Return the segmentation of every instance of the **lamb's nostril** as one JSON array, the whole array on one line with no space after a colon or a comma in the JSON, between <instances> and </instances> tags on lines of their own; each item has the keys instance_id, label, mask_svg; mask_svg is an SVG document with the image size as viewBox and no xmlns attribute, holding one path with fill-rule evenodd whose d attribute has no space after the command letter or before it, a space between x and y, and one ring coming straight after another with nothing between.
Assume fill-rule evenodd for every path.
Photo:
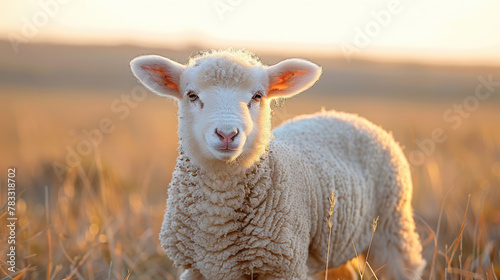
<instances>
[{"instance_id":1,"label":"lamb's nostril","mask_svg":"<svg viewBox=\"0 0 500 280\"><path fill-rule=\"evenodd\" d=\"M235 141L234 140L239 133L239 130L237 129L229 136L231 137L231 141Z\"/></svg>"},{"instance_id":2,"label":"lamb's nostril","mask_svg":"<svg viewBox=\"0 0 500 280\"><path fill-rule=\"evenodd\" d=\"M215 133L219 138L222 142L225 138L224 136L226 135L224 134L221 132L220 132L216 129L215 128Z\"/></svg>"}]
</instances>

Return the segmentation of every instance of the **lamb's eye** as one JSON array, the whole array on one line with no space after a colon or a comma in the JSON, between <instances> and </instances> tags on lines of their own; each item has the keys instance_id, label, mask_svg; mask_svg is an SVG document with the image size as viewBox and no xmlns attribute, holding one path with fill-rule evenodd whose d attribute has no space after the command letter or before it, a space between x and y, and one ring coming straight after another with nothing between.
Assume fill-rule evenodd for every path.
<instances>
[{"instance_id":1,"label":"lamb's eye","mask_svg":"<svg viewBox=\"0 0 500 280\"><path fill-rule=\"evenodd\" d=\"M198 97L193 91L189 91L187 95L191 102L192 101L196 101L198 98Z\"/></svg>"},{"instance_id":2,"label":"lamb's eye","mask_svg":"<svg viewBox=\"0 0 500 280\"><path fill-rule=\"evenodd\" d=\"M260 92L258 92L254 94L252 98L252 100L257 101L255 102L259 102L260 101L262 97L262 93Z\"/></svg>"}]
</instances>

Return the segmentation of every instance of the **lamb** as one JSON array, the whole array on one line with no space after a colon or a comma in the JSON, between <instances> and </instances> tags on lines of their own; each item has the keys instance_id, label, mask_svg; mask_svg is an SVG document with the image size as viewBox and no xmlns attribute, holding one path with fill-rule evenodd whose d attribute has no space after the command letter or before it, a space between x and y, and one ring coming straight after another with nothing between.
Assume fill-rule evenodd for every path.
<instances>
[{"instance_id":1,"label":"lamb","mask_svg":"<svg viewBox=\"0 0 500 280\"><path fill-rule=\"evenodd\" d=\"M248 51L228 49L206 51L194 56L184 65L163 57L151 55L138 57L132 60L131 67L135 76L151 91L178 101L179 113L178 133L180 142L179 154L168 193L167 207L160 235L162 247L174 264L184 270L180 279L305 279L325 269L328 246L330 246L329 267L340 267L356 256L351 243L361 252L367 251L372 233L372 220L379 216L379 224L372 243L369 260L379 279L418 279L425 265L421 254L422 248L416 231L411 208L412 187L408 164L399 146L390 135L377 126L358 116L332 111L300 116L271 131L271 100L291 97L311 87L323 73L321 67L304 59L288 59L271 66L263 65L257 57ZM328 245L329 228L326 221L330 205L328 199L333 189L338 201L333 212L332 239Z\"/></svg>"}]
</instances>

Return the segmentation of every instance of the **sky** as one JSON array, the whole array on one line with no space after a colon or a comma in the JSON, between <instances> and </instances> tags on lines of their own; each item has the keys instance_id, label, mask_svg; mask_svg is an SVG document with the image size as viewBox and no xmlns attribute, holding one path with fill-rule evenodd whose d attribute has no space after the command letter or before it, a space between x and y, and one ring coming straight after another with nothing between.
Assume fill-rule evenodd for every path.
<instances>
[{"instance_id":1,"label":"sky","mask_svg":"<svg viewBox=\"0 0 500 280\"><path fill-rule=\"evenodd\" d=\"M203 47L225 47L229 46L262 49L277 52L291 51L309 53L315 52L344 56L347 60L358 56L411 57L415 59L448 59L466 62L500 63L500 0L314 0L306 1L284 0L124 0L17 0L0 2L0 37L11 41L13 45L20 46L25 43L36 42L59 42L77 44L138 44L146 46L161 46L178 48L189 45L199 45Z\"/></svg>"}]
</instances>

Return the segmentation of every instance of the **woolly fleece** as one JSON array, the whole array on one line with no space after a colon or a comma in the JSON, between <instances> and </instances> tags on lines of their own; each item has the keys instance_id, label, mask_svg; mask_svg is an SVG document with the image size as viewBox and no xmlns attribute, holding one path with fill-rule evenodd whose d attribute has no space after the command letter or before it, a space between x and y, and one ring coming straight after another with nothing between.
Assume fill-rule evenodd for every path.
<instances>
[{"instance_id":1,"label":"woolly fleece","mask_svg":"<svg viewBox=\"0 0 500 280\"><path fill-rule=\"evenodd\" d=\"M386 266L378 273L379 279L417 279L426 263L421 256L421 247L412 216L411 199L412 188L408 164L399 146L388 133L364 119L354 115L330 111L298 117L275 129L267 150L256 163L241 174L216 175L198 168L183 151L182 145L168 193L167 207L160 235L162 247L177 267L187 269L180 279L253 279L303 279L324 269L328 245L327 217L329 208L328 198L333 188L338 201L333 212L333 223L329 267L338 267L355 257L353 242L360 253L367 249L372 233L372 220L379 216L379 224L372 243L370 264L374 267Z\"/></svg>"}]
</instances>

